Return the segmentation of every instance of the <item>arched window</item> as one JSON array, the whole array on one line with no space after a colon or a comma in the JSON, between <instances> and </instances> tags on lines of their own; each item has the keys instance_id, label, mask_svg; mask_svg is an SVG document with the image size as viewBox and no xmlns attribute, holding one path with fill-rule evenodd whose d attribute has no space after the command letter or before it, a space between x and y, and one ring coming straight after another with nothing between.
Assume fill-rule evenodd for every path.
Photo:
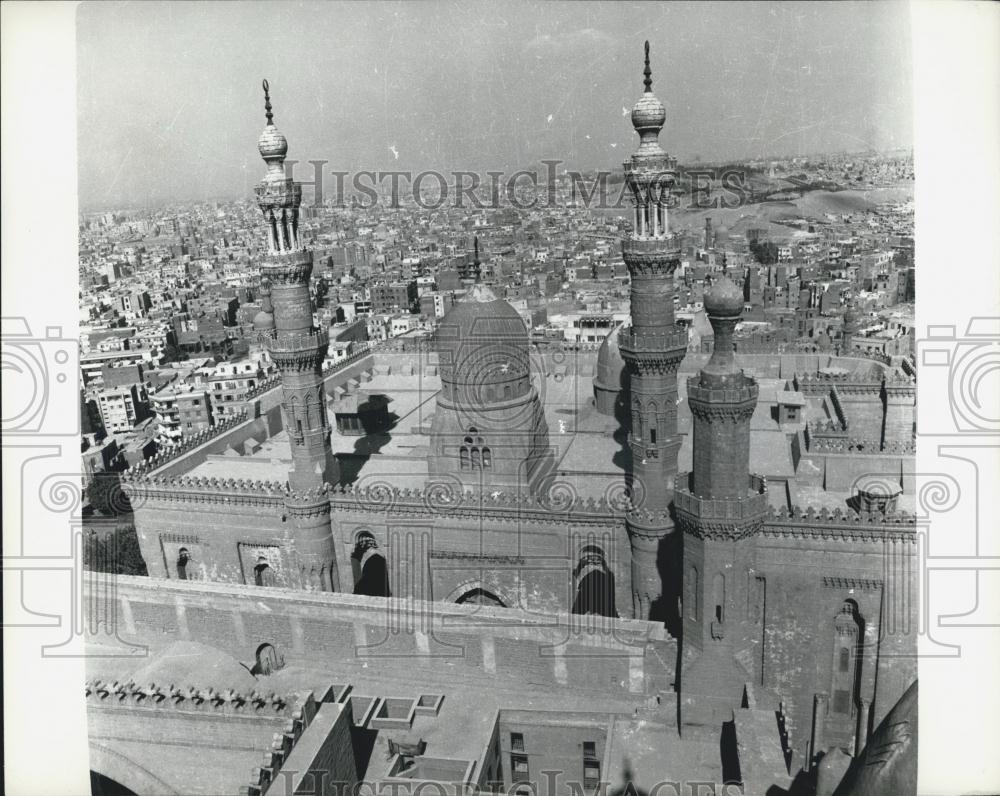
<instances>
[{"instance_id":1,"label":"arched window","mask_svg":"<svg viewBox=\"0 0 1000 796\"><path fill-rule=\"evenodd\" d=\"M505 385L503 389L504 399L510 399L511 395L511 385Z\"/></svg>"},{"instance_id":2,"label":"arched window","mask_svg":"<svg viewBox=\"0 0 1000 796\"><path fill-rule=\"evenodd\" d=\"M692 565L689 571L688 587L686 597L688 604L688 614L690 619L697 621L699 618L699 607L698 603L699 585L699 576L698 569Z\"/></svg>"},{"instance_id":3,"label":"arched window","mask_svg":"<svg viewBox=\"0 0 1000 796\"><path fill-rule=\"evenodd\" d=\"M657 438L657 432L656 428L650 428L650 444L656 444Z\"/></svg>"},{"instance_id":4,"label":"arched window","mask_svg":"<svg viewBox=\"0 0 1000 796\"><path fill-rule=\"evenodd\" d=\"M492 461L490 448L484 447L482 450L482 464L484 468L490 468L492 465Z\"/></svg>"},{"instance_id":5,"label":"arched window","mask_svg":"<svg viewBox=\"0 0 1000 796\"><path fill-rule=\"evenodd\" d=\"M480 449L474 446L471 450L471 465L473 469L481 469L481 464Z\"/></svg>"},{"instance_id":6,"label":"arched window","mask_svg":"<svg viewBox=\"0 0 1000 796\"><path fill-rule=\"evenodd\" d=\"M845 673L849 671L850 654L848 648L841 648L839 654L839 665L838 667L839 671Z\"/></svg>"},{"instance_id":7,"label":"arched window","mask_svg":"<svg viewBox=\"0 0 1000 796\"><path fill-rule=\"evenodd\" d=\"M497 607L507 607L497 595L482 588L478 587L470 590L461 595L456 601L458 604L476 604Z\"/></svg>"},{"instance_id":8,"label":"arched window","mask_svg":"<svg viewBox=\"0 0 1000 796\"><path fill-rule=\"evenodd\" d=\"M187 565L190 560L189 551L183 547L179 551L178 558L176 564L176 570L178 579L188 579L187 568L186 570Z\"/></svg>"},{"instance_id":9,"label":"arched window","mask_svg":"<svg viewBox=\"0 0 1000 796\"><path fill-rule=\"evenodd\" d=\"M725 590L725 580L723 574L719 573L714 577L713 584L713 596L715 607L715 620L720 624L724 622Z\"/></svg>"},{"instance_id":10,"label":"arched window","mask_svg":"<svg viewBox=\"0 0 1000 796\"><path fill-rule=\"evenodd\" d=\"M254 582L256 586L269 586L273 585L273 572L270 567L265 558L261 556L254 568Z\"/></svg>"},{"instance_id":11,"label":"arched window","mask_svg":"<svg viewBox=\"0 0 1000 796\"><path fill-rule=\"evenodd\" d=\"M594 545L587 545L581 549L579 562L573 572L577 588L571 611L574 614L616 617L614 576L608 567L603 550Z\"/></svg>"},{"instance_id":12,"label":"arched window","mask_svg":"<svg viewBox=\"0 0 1000 796\"><path fill-rule=\"evenodd\" d=\"M469 448L463 445L460 450L460 466L462 470L469 469L470 463Z\"/></svg>"},{"instance_id":13,"label":"arched window","mask_svg":"<svg viewBox=\"0 0 1000 796\"><path fill-rule=\"evenodd\" d=\"M390 597L389 580L387 562L377 542L370 532L364 531L358 534L356 545L351 557L355 578L354 593L360 595Z\"/></svg>"}]
</instances>

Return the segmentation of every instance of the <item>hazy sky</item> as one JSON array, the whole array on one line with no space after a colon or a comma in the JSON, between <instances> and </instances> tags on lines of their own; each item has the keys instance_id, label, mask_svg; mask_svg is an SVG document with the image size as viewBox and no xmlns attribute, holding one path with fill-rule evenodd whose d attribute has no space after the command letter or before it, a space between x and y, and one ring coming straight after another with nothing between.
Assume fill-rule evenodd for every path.
<instances>
[{"instance_id":1,"label":"hazy sky","mask_svg":"<svg viewBox=\"0 0 1000 796\"><path fill-rule=\"evenodd\" d=\"M269 78L276 123L289 140L291 158L329 160L328 169L477 169L531 168L542 158L562 158L572 168L616 168L637 141L625 112L642 94L642 40L651 40L654 91L668 109L661 143L682 161L910 146L912 139L909 10L897 3L779 3L427 2L317 4L282 2L84 3L78 13L80 208L154 205L173 200L245 197L264 172L255 144L264 123L261 78Z\"/></svg>"}]
</instances>

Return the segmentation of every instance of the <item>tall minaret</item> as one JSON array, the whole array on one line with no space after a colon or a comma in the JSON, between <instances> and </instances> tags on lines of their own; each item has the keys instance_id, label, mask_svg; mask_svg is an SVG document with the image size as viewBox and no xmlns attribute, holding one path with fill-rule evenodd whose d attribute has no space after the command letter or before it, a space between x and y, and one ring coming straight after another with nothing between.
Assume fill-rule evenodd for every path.
<instances>
[{"instance_id":1,"label":"tall minaret","mask_svg":"<svg viewBox=\"0 0 1000 796\"><path fill-rule=\"evenodd\" d=\"M265 335L268 350L280 373L283 391L282 413L294 463L289 473L289 496L286 502L293 522L288 541L289 556L298 563L300 584L288 583L321 590L337 590L337 575L331 530L328 485L337 483L339 474L336 460L332 453L321 366L329 345L328 331L315 327L309 288L313 257L299 239L298 226L301 186L285 176L284 161L288 148L287 141L274 125L267 80L263 82L267 123L257 145L268 171L256 190L257 201L265 220L268 250L261 267L261 277L270 284L274 328Z\"/></svg>"},{"instance_id":2,"label":"tall minaret","mask_svg":"<svg viewBox=\"0 0 1000 796\"><path fill-rule=\"evenodd\" d=\"M758 397L758 384L735 365L733 334L744 307L742 291L724 274L704 297L705 309L714 332L713 356L699 374L688 380L687 394L693 420L693 471L678 478L674 497L677 522L683 533L683 609L682 632L685 662L681 678L683 724L717 727L717 720L737 705L745 683L761 677L757 663L748 672L738 660L754 661L754 650L761 637L762 596L755 576L755 535L762 525L768 506L765 480L749 473L750 423Z\"/></svg>"},{"instance_id":3,"label":"tall minaret","mask_svg":"<svg viewBox=\"0 0 1000 796\"><path fill-rule=\"evenodd\" d=\"M664 580L671 582L670 569L677 565L669 538L674 528L668 513L681 440L677 432L677 370L686 352L687 332L675 324L673 275L680 262L680 243L669 234L668 215L669 190L676 180L675 163L658 144L658 135L665 122L665 107L653 94L648 40L645 45L644 93L635 106L630 118L641 139L638 149L623 166L634 207L634 229L622 241L623 256L631 277L631 326L620 331L620 349L630 375L631 427L629 438L632 460L629 482L633 504L627 523L632 551L633 610L636 617L665 619L677 595L665 592Z\"/></svg>"}]
</instances>

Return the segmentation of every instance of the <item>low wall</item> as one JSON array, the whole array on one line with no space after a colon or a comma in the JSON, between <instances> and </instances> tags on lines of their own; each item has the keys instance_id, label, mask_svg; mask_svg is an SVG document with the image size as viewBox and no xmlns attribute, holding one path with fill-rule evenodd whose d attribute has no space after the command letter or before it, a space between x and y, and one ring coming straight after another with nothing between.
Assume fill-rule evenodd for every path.
<instances>
[{"instance_id":1,"label":"low wall","mask_svg":"<svg viewBox=\"0 0 1000 796\"><path fill-rule=\"evenodd\" d=\"M596 694L644 694L671 689L676 646L661 624L645 621L537 613L521 610L267 588L239 585L120 576L85 584L85 599L92 616L107 618L90 631L88 640L102 644L119 643L146 646L152 653L178 639L197 641L220 649L243 661L251 661L258 645L267 642L278 647L287 662L334 668L366 661L375 666L404 666L407 671L438 668L446 661L462 661L464 676L481 676L491 683L499 677L527 688L570 686Z\"/></svg>"}]
</instances>

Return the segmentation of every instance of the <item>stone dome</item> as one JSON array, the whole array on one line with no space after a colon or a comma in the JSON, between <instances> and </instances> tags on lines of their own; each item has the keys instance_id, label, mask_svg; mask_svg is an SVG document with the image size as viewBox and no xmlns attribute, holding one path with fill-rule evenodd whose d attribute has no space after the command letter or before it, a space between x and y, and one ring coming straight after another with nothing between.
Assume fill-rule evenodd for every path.
<instances>
[{"instance_id":1,"label":"stone dome","mask_svg":"<svg viewBox=\"0 0 1000 796\"><path fill-rule=\"evenodd\" d=\"M255 315L253 321L253 326L255 331L269 331L274 329L275 325L273 313L268 312L263 309Z\"/></svg>"},{"instance_id":2,"label":"stone dome","mask_svg":"<svg viewBox=\"0 0 1000 796\"><path fill-rule=\"evenodd\" d=\"M258 148L262 158L266 161L274 159L278 160L282 159L287 155L288 147L287 141L284 135L272 124L268 124L264 129L261 134L258 141Z\"/></svg>"},{"instance_id":3,"label":"stone dome","mask_svg":"<svg viewBox=\"0 0 1000 796\"><path fill-rule=\"evenodd\" d=\"M727 276L722 276L705 295L703 301L706 312L709 316L727 316L738 315L742 313L744 305L743 291Z\"/></svg>"},{"instance_id":4,"label":"stone dome","mask_svg":"<svg viewBox=\"0 0 1000 796\"><path fill-rule=\"evenodd\" d=\"M632 123L637 132L652 131L660 132L665 122L666 114L664 105L650 92L646 92L635 105L631 113Z\"/></svg>"},{"instance_id":5,"label":"stone dome","mask_svg":"<svg viewBox=\"0 0 1000 796\"><path fill-rule=\"evenodd\" d=\"M613 416L618 405L623 388L623 376L626 365L620 351L620 342L619 337L623 324L619 324L606 336L599 349L598 353L595 376L593 380L595 403L598 413Z\"/></svg>"},{"instance_id":6,"label":"stone dome","mask_svg":"<svg viewBox=\"0 0 1000 796\"><path fill-rule=\"evenodd\" d=\"M213 687L218 690L229 688L246 691L253 689L257 681L248 668L226 652L214 647L197 642L187 641L175 641L150 658L139 668L131 674L131 679L143 686L153 683L164 685L175 684L179 686ZM253 649L248 647L248 655L252 655Z\"/></svg>"},{"instance_id":7,"label":"stone dome","mask_svg":"<svg viewBox=\"0 0 1000 796\"><path fill-rule=\"evenodd\" d=\"M621 389L621 377L625 367L625 362L620 352L620 345L619 334L624 324L619 324L605 338L600 347L598 353L596 371L596 381L600 387L617 391Z\"/></svg>"},{"instance_id":8,"label":"stone dome","mask_svg":"<svg viewBox=\"0 0 1000 796\"><path fill-rule=\"evenodd\" d=\"M476 283L465 298L454 305L441 321L435 335L435 346L440 358L442 378L457 383L478 385L507 382L514 378L526 378L528 371L528 330L520 314L509 304L484 285Z\"/></svg>"}]
</instances>

